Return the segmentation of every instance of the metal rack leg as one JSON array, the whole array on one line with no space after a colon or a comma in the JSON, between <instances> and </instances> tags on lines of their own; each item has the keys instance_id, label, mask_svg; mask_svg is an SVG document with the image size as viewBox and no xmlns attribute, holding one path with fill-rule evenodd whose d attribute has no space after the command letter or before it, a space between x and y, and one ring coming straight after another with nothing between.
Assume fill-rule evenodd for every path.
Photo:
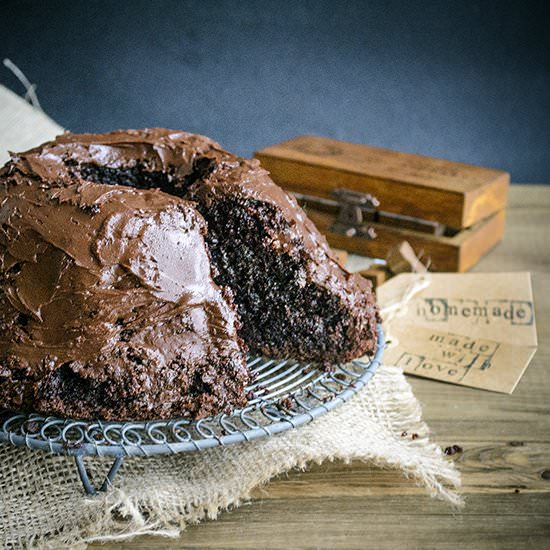
<instances>
[{"instance_id":1,"label":"metal rack leg","mask_svg":"<svg viewBox=\"0 0 550 550\"><path fill-rule=\"evenodd\" d=\"M99 490L96 490L92 484L85 466L83 455L75 455L75 461L80 479L87 494L95 496L100 492L106 492L112 485L112 483L119 469L123 462L124 457L117 457L108 472Z\"/></svg>"}]
</instances>

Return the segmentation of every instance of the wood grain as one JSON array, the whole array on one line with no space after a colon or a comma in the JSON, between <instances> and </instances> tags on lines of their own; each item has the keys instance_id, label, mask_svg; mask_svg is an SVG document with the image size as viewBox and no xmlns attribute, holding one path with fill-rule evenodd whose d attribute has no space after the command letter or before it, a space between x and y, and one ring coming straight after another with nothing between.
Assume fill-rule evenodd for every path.
<instances>
[{"instance_id":1,"label":"wood grain","mask_svg":"<svg viewBox=\"0 0 550 550\"><path fill-rule=\"evenodd\" d=\"M313 136L299 136L288 141L267 147L254 154L271 174L275 182L292 191L329 198L332 190L339 187L373 193L380 201L384 210L440 222L454 228L468 227L505 207L509 183L509 175L505 172L454 162Z\"/></svg>"},{"instance_id":2,"label":"wood grain","mask_svg":"<svg viewBox=\"0 0 550 550\"><path fill-rule=\"evenodd\" d=\"M374 240L358 237L348 237L339 233L334 233L330 229L334 222L334 215L308 208L307 213L309 217L326 237L331 246L346 249L357 254L369 255L373 257L386 257L388 251L397 246L404 240L410 243L418 255L422 254L424 261L429 259L431 271L442 271L463 272L469 270L488 252L500 241L504 232L506 214L503 210L481 221L470 228L464 229L452 237L438 236L409 229L393 227L378 223L368 223L377 232L377 236Z\"/></svg>"},{"instance_id":3,"label":"wood grain","mask_svg":"<svg viewBox=\"0 0 550 550\"><path fill-rule=\"evenodd\" d=\"M290 505L286 502L266 501L225 514L220 520L188 528L183 541L158 540L151 537L145 537L133 543L132 548L141 549L164 548L272 549L291 548L399 549L404 548L470 549L489 548L517 549L524 548L544 548L550 535L548 510L540 510L540 500L534 495L509 494L489 497L473 496L468 499L468 511L459 515L443 513L440 505L426 496L412 497L400 495L367 498L346 496L328 503L316 498L295 498ZM439 535L435 537L429 518L436 524ZM117 544L116 548L127 548L125 544ZM112 548L107 544L101 548Z\"/></svg>"},{"instance_id":4,"label":"wood grain","mask_svg":"<svg viewBox=\"0 0 550 550\"><path fill-rule=\"evenodd\" d=\"M292 472L255 491L253 500L239 509L223 513L218 520L190 527L180 540L143 537L130 542L90 546L96 550L182 548L373 548L377 549L414 548L511 548L548 548L550 539L550 480L541 475L550 469L550 259L548 239L550 235L550 187L519 186L511 188L507 227L504 241L476 267L475 271L499 271L530 270L533 276L538 331L540 346L534 359L513 395L503 395L411 377L410 382L423 407L424 416L432 430L432 437L442 445L459 444L465 449L458 461L463 477L466 507L459 512L426 496L422 490L396 472L373 468L366 464L354 463L349 466L339 463L314 466L306 472Z\"/></svg>"}]
</instances>

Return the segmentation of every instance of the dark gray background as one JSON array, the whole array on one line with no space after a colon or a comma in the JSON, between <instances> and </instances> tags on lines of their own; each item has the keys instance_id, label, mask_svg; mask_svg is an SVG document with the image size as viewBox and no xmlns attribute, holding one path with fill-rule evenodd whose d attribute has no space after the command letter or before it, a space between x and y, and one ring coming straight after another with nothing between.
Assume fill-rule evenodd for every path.
<instances>
[{"instance_id":1,"label":"dark gray background","mask_svg":"<svg viewBox=\"0 0 550 550\"><path fill-rule=\"evenodd\" d=\"M550 182L550 2L538 1L504 2L416 2L240 1L8 1L0 2L0 56L12 59L37 86L43 109L62 125L74 131L103 131L117 128L163 126L207 134L232 151L249 157L255 149L305 132L506 169L516 182ZM13 75L0 66L0 82L20 93L23 89Z\"/></svg>"}]
</instances>

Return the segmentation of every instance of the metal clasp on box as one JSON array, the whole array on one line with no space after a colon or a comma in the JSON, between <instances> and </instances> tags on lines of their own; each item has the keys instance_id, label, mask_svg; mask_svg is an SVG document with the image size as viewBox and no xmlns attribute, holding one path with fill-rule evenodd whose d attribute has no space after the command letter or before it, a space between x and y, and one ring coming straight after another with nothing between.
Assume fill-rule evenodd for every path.
<instances>
[{"instance_id":1,"label":"metal clasp on box","mask_svg":"<svg viewBox=\"0 0 550 550\"><path fill-rule=\"evenodd\" d=\"M331 193L338 201L339 205L339 209L336 221L331 228L332 232L343 234L349 237L354 237L356 236L369 239L374 239L377 235L373 227L366 223L369 216L372 221L380 204L377 198L371 194L344 189L336 189Z\"/></svg>"},{"instance_id":2,"label":"metal clasp on box","mask_svg":"<svg viewBox=\"0 0 550 550\"><path fill-rule=\"evenodd\" d=\"M370 226L366 223L367 219L373 220L380 204L377 198L370 194L346 189L336 189L331 192L336 200L293 192L293 194L299 202L330 213L336 217L335 221L330 228L331 232L342 234L349 237L360 237L368 239L373 239L377 236L374 228Z\"/></svg>"},{"instance_id":3,"label":"metal clasp on box","mask_svg":"<svg viewBox=\"0 0 550 550\"><path fill-rule=\"evenodd\" d=\"M330 231L350 237L359 237L373 240L377 236L376 231L369 223L377 223L405 229L410 229L439 236L444 234L447 228L440 223L411 216L379 210L380 202L375 196L369 193L340 188L332 191L334 199L330 199L293 192L294 196L301 202L331 213L337 217L331 227Z\"/></svg>"}]
</instances>

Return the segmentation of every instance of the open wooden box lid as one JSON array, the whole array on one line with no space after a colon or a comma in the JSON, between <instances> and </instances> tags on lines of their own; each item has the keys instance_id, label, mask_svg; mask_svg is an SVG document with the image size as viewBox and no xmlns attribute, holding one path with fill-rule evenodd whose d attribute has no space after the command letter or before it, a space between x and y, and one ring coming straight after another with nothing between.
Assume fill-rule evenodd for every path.
<instances>
[{"instance_id":1,"label":"open wooden box lid","mask_svg":"<svg viewBox=\"0 0 550 550\"><path fill-rule=\"evenodd\" d=\"M505 208L510 177L506 172L362 145L355 144L314 136L300 136L290 140L267 147L255 153L255 157L261 161L262 166L270 172L274 181L289 191L330 199L337 188L373 194L380 203L380 208L385 211L439 223L455 229L470 227L485 218Z\"/></svg>"}]
</instances>

